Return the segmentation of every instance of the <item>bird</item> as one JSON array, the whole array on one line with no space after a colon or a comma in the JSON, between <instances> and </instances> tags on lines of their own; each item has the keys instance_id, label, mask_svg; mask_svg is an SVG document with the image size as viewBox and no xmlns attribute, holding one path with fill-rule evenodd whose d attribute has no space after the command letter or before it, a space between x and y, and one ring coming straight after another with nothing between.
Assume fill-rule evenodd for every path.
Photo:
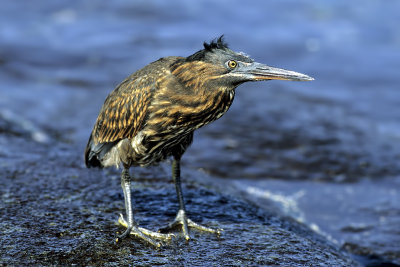
<instances>
[{"instance_id":1,"label":"bird","mask_svg":"<svg viewBox=\"0 0 400 267\"><path fill-rule=\"evenodd\" d=\"M153 246L160 247L164 240L170 240L175 234L168 233L178 227L187 241L190 239L189 228L220 235L221 230L207 227L193 221L188 217L182 191L180 169L180 162L183 155L192 142L194 131L218 119L226 113L233 102L236 88L246 82L275 80L308 81L315 80L311 77L301 73L273 67L256 62L245 53L232 51L222 36L204 43L202 49L187 57L171 56L161 58L151 63L127 77L108 95L100 111L91 133L84 153L85 163L88 168L122 167L121 178L121 186L124 193L126 221L121 213L118 222L127 229L117 237L117 241L132 235ZM134 218L131 197L131 182L130 167L144 167L157 164L168 159L172 159L172 179L175 185L179 207L175 219L163 229L163 233L153 231L140 227Z\"/></svg>"}]
</instances>

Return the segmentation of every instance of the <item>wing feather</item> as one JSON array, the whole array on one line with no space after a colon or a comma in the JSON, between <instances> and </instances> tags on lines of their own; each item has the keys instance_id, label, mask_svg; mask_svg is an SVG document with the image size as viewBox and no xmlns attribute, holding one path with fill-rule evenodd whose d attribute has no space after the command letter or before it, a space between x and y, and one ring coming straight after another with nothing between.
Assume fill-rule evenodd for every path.
<instances>
[{"instance_id":1,"label":"wing feather","mask_svg":"<svg viewBox=\"0 0 400 267\"><path fill-rule=\"evenodd\" d=\"M140 78L134 79L128 79L121 83L107 98L100 112L94 127L92 134L95 143L113 142L119 140L127 138L132 138L140 131L147 113L147 109L150 103L154 89L155 83L146 81L146 79Z\"/></svg>"},{"instance_id":2,"label":"wing feather","mask_svg":"<svg viewBox=\"0 0 400 267\"><path fill-rule=\"evenodd\" d=\"M108 151L121 140L127 138L132 139L145 127L150 109L151 103L157 91L165 86L165 81L173 77L169 68L171 64L177 60L183 58L177 57L162 58L148 65L131 75L114 89L106 99L101 109L87 144L85 151L85 161L87 167L103 167L101 161Z\"/></svg>"}]
</instances>

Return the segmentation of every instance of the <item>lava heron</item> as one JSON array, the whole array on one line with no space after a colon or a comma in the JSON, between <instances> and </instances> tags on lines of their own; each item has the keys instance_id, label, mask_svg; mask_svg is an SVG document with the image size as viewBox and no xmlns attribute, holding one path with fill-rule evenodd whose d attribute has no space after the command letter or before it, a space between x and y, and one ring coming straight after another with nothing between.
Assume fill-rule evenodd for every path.
<instances>
[{"instance_id":1,"label":"lava heron","mask_svg":"<svg viewBox=\"0 0 400 267\"><path fill-rule=\"evenodd\" d=\"M128 228L118 238L123 238L130 234L134 235L155 246L160 246L160 241L171 238L172 234L153 232L138 226L134 218L132 209L129 168L133 166L146 166L158 163L172 156L172 177L175 184L179 207L175 220L163 229L168 231L178 226L182 227L184 238L189 239L189 227L208 232L219 234L219 230L206 227L199 224L187 217L181 188L180 159L192 142L195 130L220 118L230 107L234 98L236 87L245 82L254 81L277 80L309 81L314 79L300 73L272 67L258 63L244 54L230 50L222 37L205 44L203 49L187 57L164 57L150 64L130 75L109 94L101 109L87 144L85 152L85 162L87 167L122 167L121 184L124 195L127 221L120 214L119 223Z\"/></svg>"}]
</instances>

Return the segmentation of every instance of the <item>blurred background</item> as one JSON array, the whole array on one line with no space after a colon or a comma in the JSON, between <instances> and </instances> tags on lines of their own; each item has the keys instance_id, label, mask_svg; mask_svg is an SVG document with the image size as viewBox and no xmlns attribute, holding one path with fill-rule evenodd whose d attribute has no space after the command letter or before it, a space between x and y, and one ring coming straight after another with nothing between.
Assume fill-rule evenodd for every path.
<instances>
[{"instance_id":1,"label":"blurred background","mask_svg":"<svg viewBox=\"0 0 400 267\"><path fill-rule=\"evenodd\" d=\"M184 0L102 1L97 0L61 1L38 0L34 1L3 1L0 5L0 132L22 133L39 143L65 142L80 157L100 108L107 94L128 75L152 61L165 56L187 56L201 49L203 41L209 41L223 34L233 50L247 53L258 62L307 74L314 77L316 81L303 83L275 81L242 85L238 88L235 101L229 112L218 121L196 132L194 143L183 158L183 176L200 171L211 180L232 184L250 200L267 209L277 208L320 233L339 246L354 254L387 259L400 264L400 111L400 1L314 1L308 0L260 1L188 1ZM10 151L4 143L0 147L1 164L18 164L21 155L33 156L22 149ZM84 169L83 161L74 163ZM10 120L13 124L18 130L10 129Z\"/></svg>"}]
</instances>

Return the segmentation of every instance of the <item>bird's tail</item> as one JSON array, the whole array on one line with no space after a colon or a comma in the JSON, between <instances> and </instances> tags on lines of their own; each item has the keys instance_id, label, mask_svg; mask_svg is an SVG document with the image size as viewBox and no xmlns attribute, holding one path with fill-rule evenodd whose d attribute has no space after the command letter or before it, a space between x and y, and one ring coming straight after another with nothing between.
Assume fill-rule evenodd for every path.
<instances>
[{"instance_id":1,"label":"bird's tail","mask_svg":"<svg viewBox=\"0 0 400 267\"><path fill-rule=\"evenodd\" d=\"M100 143L96 144L93 142L92 135L90 135L88 142L86 146L84 155L85 159L85 164L87 168L94 167L102 168L104 167L102 164L102 160L105 155L118 141L112 142Z\"/></svg>"}]
</instances>

